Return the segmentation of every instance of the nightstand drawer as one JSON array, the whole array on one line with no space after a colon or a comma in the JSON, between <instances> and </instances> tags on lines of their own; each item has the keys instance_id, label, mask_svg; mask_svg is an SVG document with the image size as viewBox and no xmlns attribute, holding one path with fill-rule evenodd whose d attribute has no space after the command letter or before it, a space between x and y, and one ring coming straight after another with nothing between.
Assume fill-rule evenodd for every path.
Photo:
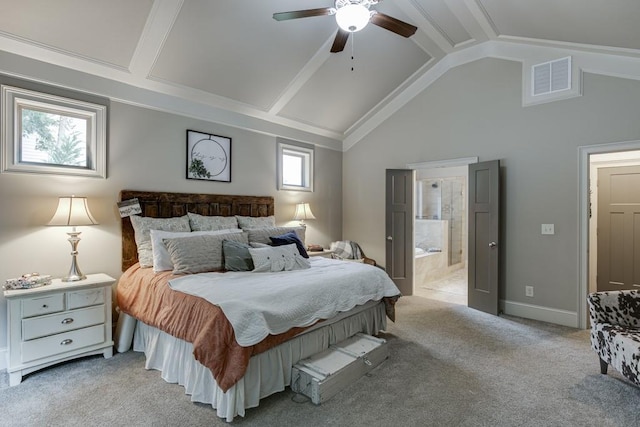
<instances>
[{"instance_id":1,"label":"nightstand drawer","mask_svg":"<svg viewBox=\"0 0 640 427\"><path fill-rule=\"evenodd\" d=\"M105 342L105 325L98 325L90 327L28 341L22 343L22 362L24 363L50 356L61 354L92 345Z\"/></svg>"},{"instance_id":2,"label":"nightstand drawer","mask_svg":"<svg viewBox=\"0 0 640 427\"><path fill-rule=\"evenodd\" d=\"M65 312L63 313L26 319L22 320L22 337L23 341L30 340L55 334L99 324L105 323L105 311L104 304L86 309Z\"/></svg>"},{"instance_id":3,"label":"nightstand drawer","mask_svg":"<svg viewBox=\"0 0 640 427\"><path fill-rule=\"evenodd\" d=\"M88 289L68 292L68 309L72 309L91 306L105 303L104 302L104 288L98 288L96 289Z\"/></svg>"},{"instance_id":4,"label":"nightstand drawer","mask_svg":"<svg viewBox=\"0 0 640 427\"><path fill-rule=\"evenodd\" d=\"M58 294L26 299L22 300L22 317L25 318L40 315L58 312L64 310L64 294L60 293Z\"/></svg>"},{"instance_id":5,"label":"nightstand drawer","mask_svg":"<svg viewBox=\"0 0 640 427\"><path fill-rule=\"evenodd\" d=\"M103 273L90 274L84 279L75 281L65 282L61 279L53 279L50 285L29 289L5 290L4 295L7 305L7 371L9 375L9 386L19 385L25 375L53 364L89 355L101 354L106 358L112 357L113 351L112 328L112 292L115 279Z\"/></svg>"}]
</instances>

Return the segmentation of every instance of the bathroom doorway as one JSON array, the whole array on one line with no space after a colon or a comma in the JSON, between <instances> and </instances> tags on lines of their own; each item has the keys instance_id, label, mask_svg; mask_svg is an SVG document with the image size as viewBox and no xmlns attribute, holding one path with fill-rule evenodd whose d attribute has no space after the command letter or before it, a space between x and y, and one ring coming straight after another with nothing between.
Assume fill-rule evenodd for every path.
<instances>
[{"instance_id":1,"label":"bathroom doorway","mask_svg":"<svg viewBox=\"0 0 640 427\"><path fill-rule=\"evenodd\" d=\"M415 211L414 233L415 251L414 278L414 295L459 304L467 305L468 288L467 283L467 249L468 233L467 218L468 214L467 203L468 164L477 162L477 158L455 161L459 166L448 166L438 162L432 162L410 165L416 172L414 207Z\"/></svg>"}]
</instances>

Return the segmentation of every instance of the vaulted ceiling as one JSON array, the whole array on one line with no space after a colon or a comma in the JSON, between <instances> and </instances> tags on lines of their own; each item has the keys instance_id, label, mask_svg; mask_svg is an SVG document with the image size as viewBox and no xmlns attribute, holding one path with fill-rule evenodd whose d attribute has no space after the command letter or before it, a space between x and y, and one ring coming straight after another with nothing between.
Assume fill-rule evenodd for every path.
<instances>
[{"instance_id":1,"label":"vaulted ceiling","mask_svg":"<svg viewBox=\"0 0 640 427\"><path fill-rule=\"evenodd\" d=\"M419 27L416 33L408 40L373 24L351 36L343 52L329 53L337 28L334 17L324 16L277 22L271 16L276 12L334 6L330 0L0 0L0 50L119 82L231 114L220 121L243 122L242 118L251 118L256 128L262 123L276 124L283 129L293 129L341 142L364 126L371 127L376 114L403 97L413 84L449 56L491 41L576 50L635 59L640 59L640 0L383 0L371 8Z\"/></svg>"}]
</instances>

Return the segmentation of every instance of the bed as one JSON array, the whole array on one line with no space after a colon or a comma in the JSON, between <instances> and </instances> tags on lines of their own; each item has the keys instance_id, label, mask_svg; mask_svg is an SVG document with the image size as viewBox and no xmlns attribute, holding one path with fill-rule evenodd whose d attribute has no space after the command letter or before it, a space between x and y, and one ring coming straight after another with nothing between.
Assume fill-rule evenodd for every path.
<instances>
[{"instance_id":1,"label":"bed","mask_svg":"<svg viewBox=\"0 0 640 427\"><path fill-rule=\"evenodd\" d=\"M150 224L162 219L179 222L182 228L183 217L197 218L207 224L237 218L257 225L220 236L192 237L192 230L186 231L188 237L161 240L171 252L175 270L155 271L156 265L144 267L146 254L138 254L138 248L146 244L135 240L140 234L139 218L135 218L136 232L129 216L122 219L122 274L116 292L120 313L116 343L118 351L128 350L132 339L133 350L144 352L146 357L145 368L159 370L164 381L182 385L192 401L210 404L221 418L231 422L236 415L244 416L246 409L258 406L260 399L285 389L291 382L291 367L297 362L360 332L373 335L386 328L387 317L393 318L393 306L400 293L380 268L368 265L311 257L307 270L257 273L250 271L209 272L206 267L198 274L174 274L181 261L175 258L181 246L193 251L193 242L227 241L253 235L255 240L272 228L261 226L273 220L274 202L273 197L153 192L122 190L120 200L137 198L142 210L141 217ZM272 319L271 311L287 310L276 302L268 299L268 291L255 291L255 298L268 307L261 313L235 313L229 308L237 303L230 300L239 282L248 289L274 280L280 283L290 281L314 288L320 287L311 283L312 276L324 277L326 282L337 283L311 299L328 299L321 305L327 312L301 321L296 318L297 326L284 328L280 323L266 325L264 330L256 327L262 319ZM361 294L333 296L343 289L362 286ZM374 291L364 287L378 281L382 283ZM295 229L295 233L304 241L304 230ZM167 231L152 230L157 236ZM344 278L345 283L340 286L338 278ZM252 319L243 323L237 319ZM295 300L291 293L287 300ZM303 310L295 308L296 315ZM308 292L301 287L299 293Z\"/></svg>"}]
</instances>

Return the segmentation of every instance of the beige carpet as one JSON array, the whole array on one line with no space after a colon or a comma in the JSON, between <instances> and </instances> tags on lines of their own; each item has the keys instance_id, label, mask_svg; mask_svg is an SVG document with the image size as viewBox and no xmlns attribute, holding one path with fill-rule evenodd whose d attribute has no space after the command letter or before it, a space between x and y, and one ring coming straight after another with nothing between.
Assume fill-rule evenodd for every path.
<instances>
[{"instance_id":1,"label":"beige carpet","mask_svg":"<svg viewBox=\"0 0 640 427\"><path fill-rule=\"evenodd\" d=\"M397 306L397 323L390 323L385 336L391 357L368 375L354 382L332 399L317 407L307 401L297 403L295 394L288 389L263 400L258 408L248 410L245 418L237 418L233 425L266 427L275 426L506 426L614 427L640 425L640 390L610 368L610 375L600 375L598 359L589 346L588 331L580 330L505 316L495 317L455 304L415 296L401 298ZM157 371L145 371L142 354L128 352L109 359L92 357L63 364L31 374L18 387L8 388L8 375L0 373L0 425L8 426L224 426L229 424L217 418L210 406L192 403L182 387L164 382Z\"/></svg>"}]
</instances>

